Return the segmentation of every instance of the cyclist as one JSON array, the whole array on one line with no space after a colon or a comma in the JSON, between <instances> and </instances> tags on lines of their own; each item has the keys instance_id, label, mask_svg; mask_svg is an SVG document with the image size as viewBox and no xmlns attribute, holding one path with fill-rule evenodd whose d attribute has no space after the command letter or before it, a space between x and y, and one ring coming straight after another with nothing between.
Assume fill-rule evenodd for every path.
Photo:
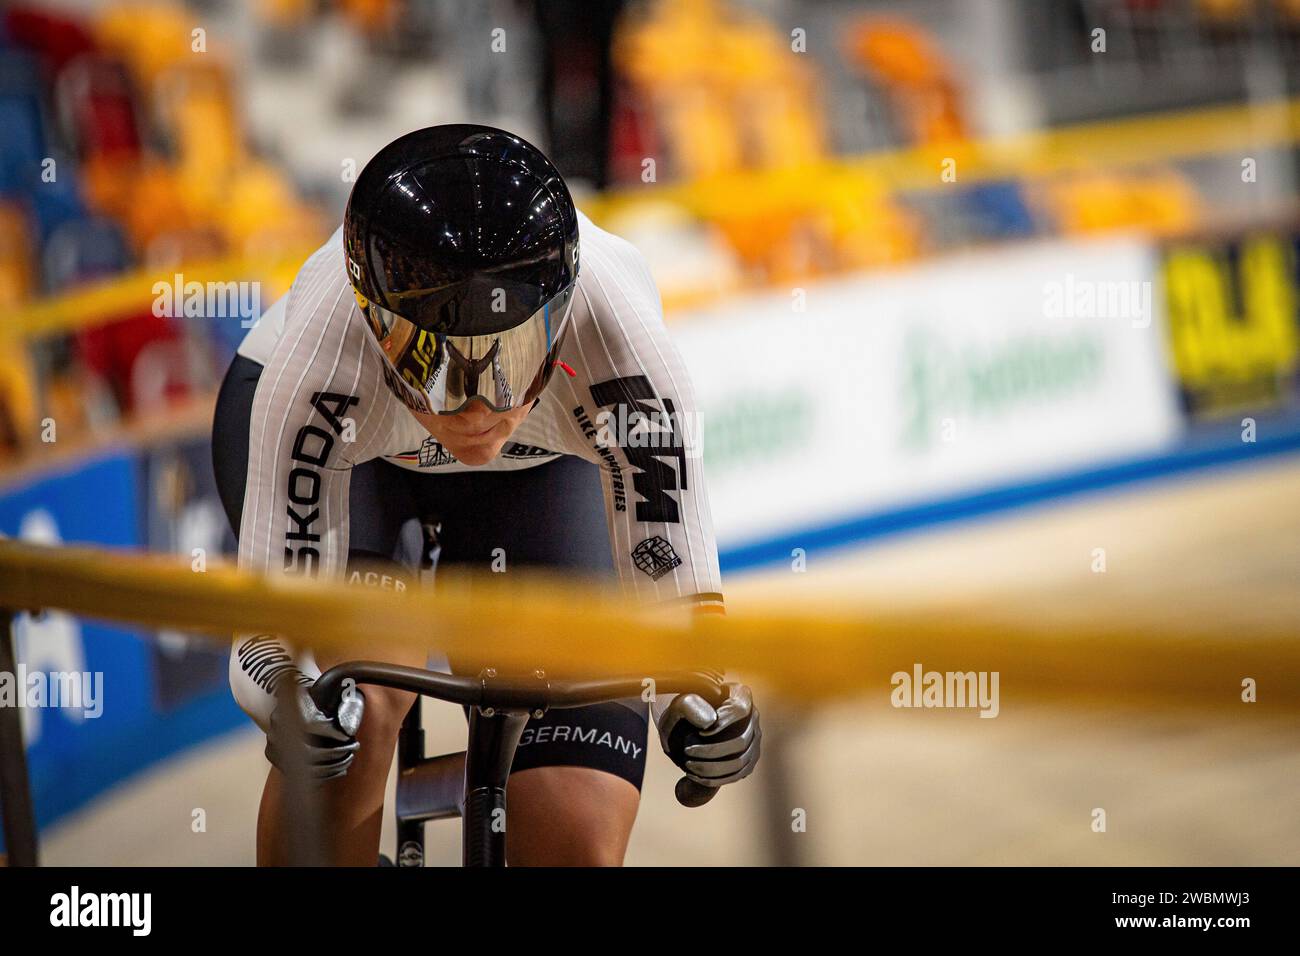
<instances>
[{"instance_id":1,"label":"cyclist","mask_svg":"<svg viewBox=\"0 0 1300 956\"><path fill-rule=\"evenodd\" d=\"M445 125L412 132L385 147L366 166L353 186L342 226L303 266L287 295L268 310L242 343L220 389L213 428L214 466L223 503L238 539L240 567L262 572L345 577L352 582L400 590L414 583L425 542L420 523L439 525L440 562L500 570L529 565L588 571L616 569L625 594L640 602L676 602L703 612L722 612L717 552L700 463L683 434L695 404L687 373L665 330L657 291L641 257L630 244L594 226L574 206L560 174L539 150L510 133L480 125ZM356 651L312 659L271 634L237 636L229 669L234 697L267 733L270 770L258 817L258 863L286 862L283 761L304 758L321 780L330 860L368 866L377 859L385 784L410 693L369 686L341 714L320 714L305 690L325 666L360 657L422 667L423 657L369 638ZM621 864L639 801L649 717L646 704L632 700L548 713L525 728L507 785L510 864ZM716 710L694 694L655 702L652 708L663 748L688 777L714 788L748 776L759 756L760 726L748 687L728 683L729 698ZM285 682L312 735L287 732L276 691ZM687 725L699 729L693 746L682 743Z\"/></svg>"}]
</instances>

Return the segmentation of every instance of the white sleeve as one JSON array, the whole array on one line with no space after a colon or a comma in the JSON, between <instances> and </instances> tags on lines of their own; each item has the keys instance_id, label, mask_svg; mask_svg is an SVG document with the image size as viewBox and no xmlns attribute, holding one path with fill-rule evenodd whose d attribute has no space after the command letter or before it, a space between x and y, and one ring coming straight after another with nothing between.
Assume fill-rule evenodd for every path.
<instances>
[{"instance_id":1,"label":"white sleeve","mask_svg":"<svg viewBox=\"0 0 1300 956\"><path fill-rule=\"evenodd\" d=\"M576 376L556 375L572 393L570 452L601 464L613 557L625 592L646 603L675 602L720 612L722 605L719 565L700 450L695 399L689 374L664 325L658 292L639 252L626 241L595 229L596 241L583 241L583 265L573 329L563 351Z\"/></svg>"},{"instance_id":2,"label":"white sleeve","mask_svg":"<svg viewBox=\"0 0 1300 956\"><path fill-rule=\"evenodd\" d=\"M375 382L374 358L366 352L365 327L352 316L353 300L342 281L324 282L315 292L309 283L293 291L285 327L259 379L251 411L249 460L239 541L239 567L258 573L342 577L347 562L350 475L352 466L373 457L383 436L387 392ZM236 701L265 729L280 681L287 678L305 682L319 675L307 654L299 658L278 635L239 635L231 657L230 678Z\"/></svg>"},{"instance_id":3,"label":"white sleeve","mask_svg":"<svg viewBox=\"0 0 1300 956\"><path fill-rule=\"evenodd\" d=\"M266 366L283 331L290 294L286 293L270 306L255 322L238 347L237 353Z\"/></svg>"}]
</instances>

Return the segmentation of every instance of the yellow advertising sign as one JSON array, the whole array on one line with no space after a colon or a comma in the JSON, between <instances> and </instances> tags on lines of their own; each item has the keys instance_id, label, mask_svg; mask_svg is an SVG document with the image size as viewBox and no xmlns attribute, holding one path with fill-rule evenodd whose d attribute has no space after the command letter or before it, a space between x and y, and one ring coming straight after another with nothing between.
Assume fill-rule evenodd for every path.
<instances>
[{"instance_id":1,"label":"yellow advertising sign","mask_svg":"<svg viewBox=\"0 0 1300 956\"><path fill-rule=\"evenodd\" d=\"M1177 244L1169 249L1162 267L1174 365L1190 412L1196 417L1210 417L1238 410L1276 406L1291 401L1300 347L1300 331L1297 320L1297 268L1294 239L1288 234L1265 234L1225 243Z\"/></svg>"}]
</instances>

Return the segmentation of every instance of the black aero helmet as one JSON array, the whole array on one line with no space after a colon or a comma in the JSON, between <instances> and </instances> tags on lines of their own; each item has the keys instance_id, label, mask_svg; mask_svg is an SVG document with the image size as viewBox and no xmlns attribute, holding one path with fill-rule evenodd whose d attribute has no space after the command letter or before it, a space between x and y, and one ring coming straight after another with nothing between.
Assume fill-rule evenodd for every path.
<instances>
[{"instance_id":1,"label":"black aero helmet","mask_svg":"<svg viewBox=\"0 0 1300 956\"><path fill-rule=\"evenodd\" d=\"M547 383L567 326L578 269L578 219L563 177L540 151L516 135L486 126L458 124L430 127L407 134L382 149L363 169L352 189L344 219L346 267L359 304L401 380L421 394L406 398L427 402L429 411L455 413L476 397L499 412L533 400Z\"/></svg>"}]
</instances>

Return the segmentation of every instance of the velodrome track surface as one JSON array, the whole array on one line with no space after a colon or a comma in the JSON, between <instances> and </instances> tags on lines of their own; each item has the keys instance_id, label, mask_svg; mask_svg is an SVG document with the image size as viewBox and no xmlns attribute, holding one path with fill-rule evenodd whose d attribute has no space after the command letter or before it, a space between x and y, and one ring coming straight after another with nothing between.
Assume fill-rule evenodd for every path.
<instances>
[{"instance_id":1,"label":"velodrome track surface","mask_svg":"<svg viewBox=\"0 0 1300 956\"><path fill-rule=\"evenodd\" d=\"M798 862L837 864L1293 864L1300 856L1300 814L1295 813L1295 781L1300 778L1300 720L1268 716L1266 682L1257 705L1203 714L1190 707L1171 712L1138 699L1102 706L1004 708L997 719L981 720L971 711L892 710L878 705L887 688L870 692L870 701L841 701L799 716L764 710L767 740L784 742L781 754L790 773L780 797L763 799L776 760L765 761L754 781L730 788L706 808L685 811L672 800L673 769L652 740L642 810L627 858L632 865L759 864L770 861L768 835L787 830L792 810L806 810L808 831L787 841ZM732 606L777 593L833 605L978 601L1051 624L1086 625L1090 603L1102 597L1137 620L1154 619L1174 601L1248 637L1253 623L1300 620L1300 457L1290 456L1252 465L1223 468L1090 495L810 558L808 569L731 577L726 586ZM123 784L44 834L43 861L51 865L250 864L253 860L253 829L264 768L261 737L249 725ZM436 752L463 747L464 721L456 707L426 703L429 749ZM437 823L427 827L430 863L456 864L460 841L454 823ZM191 833L189 821L196 807L206 811L207 832ZM1106 548L1107 574L1091 572L1093 548ZM1107 812L1107 832L1092 832L1092 810Z\"/></svg>"}]
</instances>

